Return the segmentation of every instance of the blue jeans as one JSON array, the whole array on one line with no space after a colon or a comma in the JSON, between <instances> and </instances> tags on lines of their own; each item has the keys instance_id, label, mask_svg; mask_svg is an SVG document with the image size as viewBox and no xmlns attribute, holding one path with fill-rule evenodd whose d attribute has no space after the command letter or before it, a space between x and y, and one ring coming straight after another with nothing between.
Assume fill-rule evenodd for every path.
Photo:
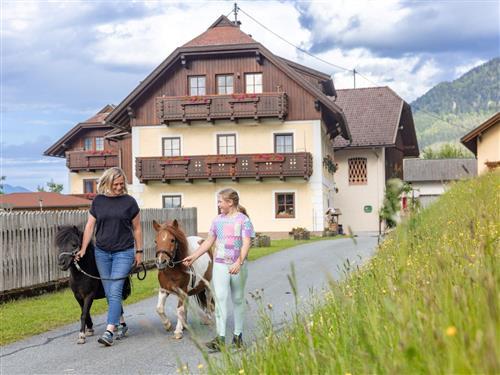
<instances>
[{"instance_id":1,"label":"blue jeans","mask_svg":"<svg viewBox=\"0 0 500 375\"><path fill-rule=\"evenodd\" d=\"M95 257L98 270L101 278L125 278L129 273L133 265L135 258L135 253L134 248L127 249L119 251L106 251L95 247ZM103 285L108 304L108 308L107 325L118 325L122 309L122 293L125 279L119 280L102 280Z\"/></svg>"}]
</instances>

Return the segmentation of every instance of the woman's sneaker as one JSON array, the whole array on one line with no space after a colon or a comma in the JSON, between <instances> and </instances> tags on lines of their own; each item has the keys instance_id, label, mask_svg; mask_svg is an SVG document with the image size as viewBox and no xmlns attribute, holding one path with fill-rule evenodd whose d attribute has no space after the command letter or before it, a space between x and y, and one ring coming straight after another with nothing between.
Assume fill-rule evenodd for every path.
<instances>
[{"instance_id":1,"label":"woman's sneaker","mask_svg":"<svg viewBox=\"0 0 500 375\"><path fill-rule=\"evenodd\" d=\"M214 352L220 352L222 347L225 345L225 337L223 336L218 336L211 340L212 341L206 343L205 346L210 350Z\"/></svg>"},{"instance_id":2,"label":"woman's sneaker","mask_svg":"<svg viewBox=\"0 0 500 375\"><path fill-rule=\"evenodd\" d=\"M241 332L239 335L233 335L232 345L236 348L241 349L243 347L242 334Z\"/></svg>"},{"instance_id":3,"label":"woman's sneaker","mask_svg":"<svg viewBox=\"0 0 500 375\"><path fill-rule=\"evenodd\" d=\"M116 333L116 340L119 340L125 338L127 334L128 330L128 326L125 324L120 324L117 326Z\"/></svg>"},{"instance_id":4,"label":"woman's sneaker","mask_svg":"<svg viewBox=\"0 0 500 375\"><path fill-rule=\"evenodd\" d=\"M113 333L107 330L106 330L100 338L99 336L98 342L106 346L112 346L113 344Z\"/></svg>"}]
</instances>

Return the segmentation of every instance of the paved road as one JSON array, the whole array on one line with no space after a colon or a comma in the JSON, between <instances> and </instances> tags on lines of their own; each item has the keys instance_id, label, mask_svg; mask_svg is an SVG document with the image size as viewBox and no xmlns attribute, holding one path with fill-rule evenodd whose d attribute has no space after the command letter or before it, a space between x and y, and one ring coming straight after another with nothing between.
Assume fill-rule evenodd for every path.
<instances>
[{"instance_id":1,"label":"paved road","mask_svg":"<svg viewBox=\"0 0 500 375\"><path fill-rule=\"evenodd\" d=\"M204 362L203 357L194 344L192 335L186 333L184 339L179 341L172 339L172 332L165 332L155 312L156 298L151 298L126 307L125 314L130 329L128 338L116 342L114 346L105 348L96 342L97 336L88 338L87 344L76 345L79 327L78 322L1 348L1 374L175 374L180 363L187 363L194 372L198 370L197 365ZM318 290L325 286L329 278L339 279L342 274L341 270L347 259L353 265L361 264L373 254L377 241L376 237L360 236L354 241L350 239L328 240L301 245L288 250L271 255L249 263L248 291L255 293L256 289L263 296L260 303L248 293L247 300L249 309L246 339L251 340L255 335L258 318L258 303L273 304L273 322L278 329L287 323L286 312L290 313L294 308L294 299L287 277L290 273L291 263L295 266L299 294L302 307L307 307L307 302L312 290ZM202 342L214 336L214 326L202 326L194 313L188 319L193 328L194 338ZM167 301L167 314L171 320L176 321L174 310L176 300L170 297ZM105 325L105 316L101 315L94 318L96 333L101 333ZM228 332L232 331L228 326Z\"/></svg>"}]
</instances>

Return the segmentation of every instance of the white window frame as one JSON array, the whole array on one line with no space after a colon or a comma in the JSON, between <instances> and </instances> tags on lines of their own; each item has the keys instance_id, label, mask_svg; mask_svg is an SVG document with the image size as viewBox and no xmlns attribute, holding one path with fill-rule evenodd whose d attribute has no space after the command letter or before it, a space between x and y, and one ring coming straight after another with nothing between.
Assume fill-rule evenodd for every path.
<instances>
[{"instance_id":1,"label":"white window frame","mask_svg":"<svg viewBox=\"0 0 500 375\"><path fill-rule=\"evenodd\" d=\"M182 208L184 203L184 194L182 193L171 192L173 193L168 192L170 193L162 193L161 196L161 207L164 208L164 198L167 197L180 196L180 204L181 202L180 208Z\"/></svg>"},{"instance_id":2,"label":"white window frame","mask_svg":"<svg viewBox=\"0 0 500 375\"><path fill-rule=\"evenodd\" d=\"M175 135L170 135L168 136L162 136L161 139L161 152L162 156L170 157L171 156L182 156L182 137L180 136ZM164 144L164 140L167 139L178 139L179 141L179 155L165 155L164 152L165 151Z\"/></svg>"},{"instance_id":3,"label":"white window frame","mask_svg":"<svg viewBox=\"0 0 500 375\"><path fill-rule=\"evenodd\" d=\"M227 131L223 132L218 132L214 133L214 154L217 155L226 155L224 154L218 154L218 136L223 135L235 135L235 154L236 156L240 149L239 146L239 139L238 132L234 131ZM231 155L233 154L228 154Z\"/></svg>"},{"instance_id":4,"label":"white window frame","mask_svg":"<svg viewBox=\"0 0 500 375\"><path fill-rule=\"evenodd\" d=\"M263 73L261 72L248 72L247 74L246 72L244 76L245 80L245 93L250 94L258 94L263 93ZM260 87L260 91L256 90L255 77L256 75L260 75L261 79ZM248 79L251 75L252 77L252 90L249 91L248 80Z\"/></svg>"}]
</instances>

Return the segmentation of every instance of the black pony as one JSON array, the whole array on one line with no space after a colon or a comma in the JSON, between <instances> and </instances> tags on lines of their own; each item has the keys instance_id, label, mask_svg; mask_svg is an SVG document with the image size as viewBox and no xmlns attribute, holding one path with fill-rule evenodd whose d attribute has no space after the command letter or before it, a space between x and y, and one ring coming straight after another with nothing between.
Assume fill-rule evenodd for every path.
<instances>
[{"instance_id":1,"label":"black pony","mask_svg":"<svg viewBox=\"0 0 500 375\"><path fill-rule=\"evenodd\" d=\"M76 299L80 305L81 309L81 326L79 335L78 344L84 344L86 336L92 336L94 332L90 311L94 299L100 299L105 298L105 294L101 280L87 276L76 267L74 263L75 254L79 251L82 242L83 234L76 226L64 226L59 228L56 237L56 245L59 251L58 265L62 271L70 270L70 276L69 283ZM91 241L88 246L84 257L77 262L81 270L90 275L99 277L95 259L93 242ZM123 299L125 299L131 294L131 287L130 278L126 277L123 289Z\"/></svg>"}]
</instances>

